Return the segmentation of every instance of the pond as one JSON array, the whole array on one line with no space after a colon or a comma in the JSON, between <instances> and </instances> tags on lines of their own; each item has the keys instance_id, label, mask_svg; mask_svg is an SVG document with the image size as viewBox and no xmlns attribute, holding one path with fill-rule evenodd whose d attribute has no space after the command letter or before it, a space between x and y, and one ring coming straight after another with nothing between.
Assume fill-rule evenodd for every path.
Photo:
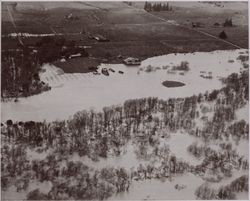
<instances>
[{"instance_id":1,"label":"pond","mask_svg":"<svg viewBox=\"0 0 250 201\"><path fill-rule=\"evenodd\" d=\"M219 78L225 77L234 72L239 72L242 66L241 62L236 59L241 51L246 53L246 50L234 50L207 52L200 52L185 54L171 54L149 58L143 61L139 67L128 67L122 64L100 64L98 71L101 73L102 68L112 68L116 72L110 72L108 77L102 74L96 75L89 73L83 74L79 73L69 74L64 73L56 67L47 64L42 67L47 71L40 75L42 80L49 83L52 87L52 90L41 94L26 98L20 98L18 102L3 102L1 117L3 121L10 119L17 120L52 121L58 119L60 120L68 118L78 111L86 109L102 110L103 106L108 106L116 104L122 104L125 100L138 98L151 97L157 97L165 100L172 97L186 97L212 90L221 88L222 84ZM174 74L167 71L174 66L179 65L183 61L188 61L190 70L184 74L178 72ZM172 80L184 83L186 85L178 88L173 87L169 88L161 85L164 80ZM201 71L211 72L213 75L213 79L205 79L199 75ZM156 69L158 69L151 72L144 71L150 65ZM234 60L235 62L231 63L227 60ZM121 75L119 71L125 72Z\"/></svg>"}]
</instances>

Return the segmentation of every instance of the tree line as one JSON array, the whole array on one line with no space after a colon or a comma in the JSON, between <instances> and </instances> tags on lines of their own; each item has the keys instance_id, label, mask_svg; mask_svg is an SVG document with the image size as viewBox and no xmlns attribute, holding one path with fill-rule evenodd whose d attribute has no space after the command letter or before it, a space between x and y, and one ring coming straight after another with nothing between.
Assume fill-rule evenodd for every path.
<instances>
[{"instance_id":1,"label":"tree line","mask_svg":"<svg viewBox=\"0 0 250 201\"><path fill-rule=\"evenodd\" d=\"M171 11L173 10L172 6L168 3L167 4L165 3L154 3L152 4L151 2L147 2L147 0L144 5L144 10L149 11L147 12L154 11Z\"/></svg>"}]
</instances>

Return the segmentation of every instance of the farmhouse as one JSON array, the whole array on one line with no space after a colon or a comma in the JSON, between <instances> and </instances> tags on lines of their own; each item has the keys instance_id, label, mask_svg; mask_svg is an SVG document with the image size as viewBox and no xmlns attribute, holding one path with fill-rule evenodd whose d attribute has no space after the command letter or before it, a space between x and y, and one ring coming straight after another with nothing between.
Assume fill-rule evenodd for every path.
<instances>
[{"instance_id":1,"label":"farmhouse","mask_svg":"<svg viewBox=\"0 0 250 201\"><path fill-rule=\"evenodd\" d=\"M129 57L127 58L124 60L123 59L124 64L129 65L140 65L141 64L140 60L136 58Z\"/></svg>"}]
</instances>

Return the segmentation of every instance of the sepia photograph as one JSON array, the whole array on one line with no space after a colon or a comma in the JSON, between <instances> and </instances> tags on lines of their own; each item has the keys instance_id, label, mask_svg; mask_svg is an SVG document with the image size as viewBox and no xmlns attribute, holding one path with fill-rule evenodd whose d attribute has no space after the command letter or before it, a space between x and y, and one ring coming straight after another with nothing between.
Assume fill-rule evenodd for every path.
<instances>
[{"instance_id":1,"label":"sepia photograph","mask_svg":"<svg viewBox=\"0 0 250 201\"><path fill-rule=\"evenodd\" d=\"M114 1L41 1L9 1L3 0L1 6L1 200L103 200L107 201L152 200L249 200L249 30L248 1Z\"/></svg>"}]
</instances>

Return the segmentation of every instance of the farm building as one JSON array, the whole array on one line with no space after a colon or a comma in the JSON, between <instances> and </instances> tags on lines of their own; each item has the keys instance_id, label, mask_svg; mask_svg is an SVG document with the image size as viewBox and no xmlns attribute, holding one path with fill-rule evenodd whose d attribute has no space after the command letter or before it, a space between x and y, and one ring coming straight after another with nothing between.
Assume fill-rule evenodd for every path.
<instances>
[{"instance_id":1,"label":"farm building","mask_svg":"<svg viewBox=\"0 0 250 201\"><path fill-rule=\"evenodd\" d=\"M123 59L124 64L129 65L140 65L141 64L140 60L136 58L129 57L127 58L124 60Z\"/></svg>"}]
</instances>

